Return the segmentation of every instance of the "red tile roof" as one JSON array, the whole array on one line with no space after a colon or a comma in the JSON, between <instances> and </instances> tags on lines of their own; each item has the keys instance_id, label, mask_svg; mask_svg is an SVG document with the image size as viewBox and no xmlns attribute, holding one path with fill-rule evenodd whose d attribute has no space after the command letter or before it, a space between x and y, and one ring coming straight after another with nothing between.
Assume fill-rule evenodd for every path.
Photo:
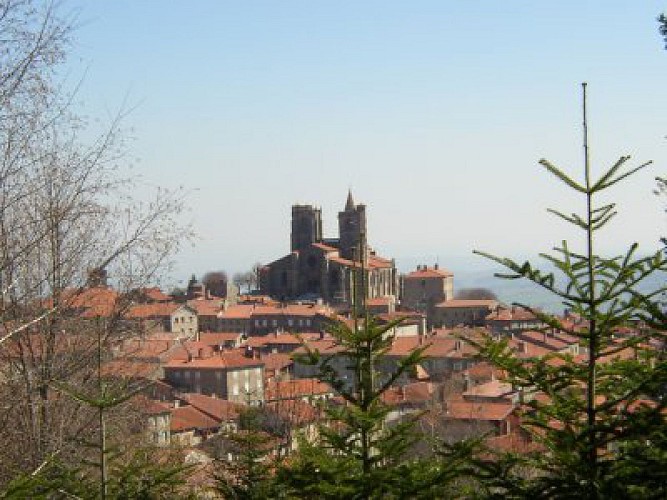
<instances>
[{"instance_id":1,"label":"red tile roof","mask_svg":"<svg viewBox=\"0 0 667 500\"><path fill-rule=\"evenodd\" d=\"M448 400L445 405L445 412L444 417L448 419L478 420L491 421L500 421L505 419L511 414L514 409L514 405L509 402L495 403L497 402L474 402L462 400Z\"/></svg>"},{"instance_id":2,"label":"red tile roof","mask_svg":"<svg viewBox=\"0 0 667 500\"><path fill-rule=\"evenodd\" d=\"M102 367L102 375L108 377L114 377L134 379L138 378L147 379L151 379L157 376L160 368L159 363L155 363L135 360L131 359L116 359L104 363Z\"/></svg>"},{"instance_id":3,"label":"red tile roof","mask_svg":"<svg viewBox=\"0 0 667 500\"><path fill-rule=\"evenodd\" d=\"M129 307L125 314L126 317L132 319L149 319L170 317L172 313L178 309L179 304L168 302L162 302L158 303L139 304Z\"/></svg>"},{"instance_id":4,"label":"red tile roof","mask_svg":"<svg viewBox=\"0 0 667 500\"><path fill-rule=\"evenodd\" d=\"M282 370L288 367L293 364L293 360L289 354L275 353L268 354L262 355L261 360L265 366L265 372L269 372L278 370Z\"/></svg>"},{"instance_id":5,"label":"red tile roof","mask_svg":"<svg viewBox=\"0 0 667 500\"><path fill-rule=\"evenodd\" d=\"M163 293L159 287L152 287L148 288L142 288L138 290L146 299L156 302L168 302L172 300L172 297Z\"/></svg>"},{"instance_id":6,"label":"red tile roof","mask_svg":"<svg viewBox=\"0 0 667 500\"><path fill-rule=\"evenodd\" d=\"M199 316L216 316L222 310L221 307L222 303L221 300L197 299L187 301L187 305L195 310Z\"/></svg>"},{"instance_id":7,"label":"red tile roof","mask_svg":"<svg viewBox=\"0 0 667 500\"><path fill-rule=\"evenodd\" d=\"M241 333L235 332L203 332L199 334L199 339L201 343L211 346L216 346L230 342L234 342L240 340L241 336Z\"/></svg>"},{"instance_id":8,"label":"red tile roof","mask_svg":"<svg viewBox=\"0 0 667 500\"><path fill-rule=\"evenodd\" d=\"M489 314L486 318L487 321L508 321L531 320L535 320L538 318L535 314L524 308L516 306L512 306L511 308L507 308L501 307Z\"/></svg>"},{"instance_id":9,"label":"red tile roof","mask_svg":"<svg viewBox=\"0 0 667 500\"><path fill-rule=\"evenodd\" d=\"M490 380L490 381L474 386L463 394L464 399L475 398L510 398L516 393L511 384L497 380Z\"/></svg>"},{"instance_id":10,"label":"red tile roof","mask_svg":"<svg viewBox=\"0 0 667 500\"><path fill-rule=\"evenodd\" d=\"M173 408L171 412L171 424L170 428L172 432L178 432L190 430L201 430L203 431L217 429L219 426L219 422L192 406L180 406L182 407Z\"/></svg>"},{"instance_id":11,"label":"red tile roof","mask_svg":"<svg viewBox=\"0 0 667 500\"><path fill-rule=\"evenodd\" d=\"M332 394L333 390L329 385L316 379L306 378L304 379L299 379L280 381L271 381L265 387L265 399L268 401L301 398L316 395Z\"/></svg>"},{"instance_id":12,"label":"red tile roof","mask_svg":"<svg viewBox=\"0 0 667 500\"><path fill-rule=\"evenodd\" d=\"M218 317L224 319L250 319L252 312L254 308L254 304L239 304L230 306L226 309L218 313Z\"/></svg>"},{"instance_id":13,"label":"red tile roof","mask_svg":"<svg viewBox=\"0 0 667 500\"><path fill-rule=\"evenodd\" d=\"M222 352L208 358L200 359L192 359L191 361L176 359L170 360L165 366L165 368L200 369L229 369L249 367L258 367L264 365L263 361L246 357L236 352Z\"/></svg>"},{"instance_id":14,"label":"red tile roof","mask_svg":"<svg viewBox=\"0 0 667 500\"><path fill-rule=\"evenodd\" d=\"M135 396L131 400L131 405L145 415L156 415L170 413L172 408L169 404L151 399L150 399L143 395L140 394Z\"/></svg>"},{"instance_id":15,"label":"red tile roof","mask_svg":"<svg viewBox=\"0 0 667 500\"><path fill-rule=\"evenodd\" d=\"M428 267L430 268L423 269L421 268L415 271L413 271L404 276L404 279L415 279L436 278L451 277L455 275L451 272L441 268L437 269Z\"/></svg>"},{"instance_id":16,"label":"red tile roof","mask_svg":"<svg viewBox=\"0 0 667 500\"><path fill-rule=\"evenodd\" d=\"M234 420L238 419L240 414L244 410L242 405L218 398L195 393L186 393L184 394L179 394L178 398L191 406L204 413L218 422Z\"/></svg>"}]
</instances>

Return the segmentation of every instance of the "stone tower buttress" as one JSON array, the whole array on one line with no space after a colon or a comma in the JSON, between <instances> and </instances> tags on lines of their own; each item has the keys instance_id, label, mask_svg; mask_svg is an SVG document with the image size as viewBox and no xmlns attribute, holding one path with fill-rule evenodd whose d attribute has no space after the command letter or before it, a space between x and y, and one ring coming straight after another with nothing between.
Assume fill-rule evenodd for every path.
<instances>
[{"instance_id":1,"label":"stone tower buttress","mask_svg":"<svg viewBox=\"0 0 667 500\"><path fill-rule=\"evenodd\" d=\"M305 249L309 247L314 243L320 243L322 240L322 231L321 208L310 205L292 205L291 236L291 251L297 251Z\"/></svg>"},{"instance_id":2,"label":"stone tower buttress","mask_svg":"<svg viewBox=\"0 0 667 500\"><path fill-rule=\"evenodd\" d=\"M359 259L359 256L365 256L367 252L366 248L360 248L365 245L365 238L361 238L361 234L366 235L366 216L365 205L361 204L355 206L351 192L349 192L344 211L338 213L339 225L339 249L341 257L352 260Z\"/></svg>"}]
</instances>

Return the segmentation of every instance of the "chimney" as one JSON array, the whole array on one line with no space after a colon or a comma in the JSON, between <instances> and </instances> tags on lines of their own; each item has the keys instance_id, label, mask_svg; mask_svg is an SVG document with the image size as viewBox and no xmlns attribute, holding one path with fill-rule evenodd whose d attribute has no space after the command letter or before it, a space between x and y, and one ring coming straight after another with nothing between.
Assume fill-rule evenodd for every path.
<instances>
[{"instance_id":1,"label":"chimney","mask_svg":"<svg viewBox=\"0 0 667 500\"><path fill-rule=\"evenodd\" d=\"M458 339L455 342L454 350L457 351L457 352L462 350L462 341Z\"/></svg>"},{"instance_id":2,"label":"chimney","mask_svg":"<svg viewBox=\"0 0 667 500\"><path fill-rule=\"evenodd\" d=\"M435 263L434 268L436 270L440 269L439 268L439 264L437 263Z\"/></svg>"},{"instance_id":3,"label":"chimney","mask_svg":"<svg viewBox=\"0 0 667 500\"><path fill-rule=\"evenodd\" d=\"M180 406L180 400L176 398L175 400L174 398L174 408L179 408Z\"/></svg>"},{"instance_id":4,"label":"chimney","mask_svg":"<svg viewBox=\"0 0 667 500\"><path fill-rule=\"evenodd\" d=\"M526 342L524 341L519 341L518 345L519 347L519 352L524 354L528 353L528 347Z\"/></svg>"}]
</instances>

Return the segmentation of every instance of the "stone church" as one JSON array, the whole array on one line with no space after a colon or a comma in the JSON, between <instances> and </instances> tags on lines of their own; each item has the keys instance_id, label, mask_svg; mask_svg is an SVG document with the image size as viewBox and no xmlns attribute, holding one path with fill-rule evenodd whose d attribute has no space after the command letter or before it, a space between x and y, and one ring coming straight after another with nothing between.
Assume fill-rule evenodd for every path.
<instances>
[{"instance_id":1,"label":"stone church","mask_svg":"<svg viewBox=\"0 0 667 500\"><path fill-rule=\"evenodd\" d=\"M398 277L394 261L379 256L366 244L366 207L362 204L355 205L350 191L344 210L338 213L339 238L323 238L322 229L321 209L311 205L293 205L291 225L291 253L265 266L261 271L260 288L263 293L280 300L309 299L321 299L327 304L349 306L360 299L362 293L369 299L378 297L397 296ZM360 278L363 267L365 279Z\"/></svg>"}]
</instances>

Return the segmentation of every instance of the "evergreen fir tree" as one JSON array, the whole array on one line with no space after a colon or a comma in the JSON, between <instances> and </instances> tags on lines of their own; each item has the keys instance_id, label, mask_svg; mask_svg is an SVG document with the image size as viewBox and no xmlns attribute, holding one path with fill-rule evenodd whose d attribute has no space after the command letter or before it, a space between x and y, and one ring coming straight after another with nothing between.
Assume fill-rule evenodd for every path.
<instances>
[{"instance_id":1,"label":"evergreen fir tree","mask_svg":"<svg viewBox=\"0 0 667 500\"><path fill-rule=\"evenodd\" d=\"M507 340L489 341L480 346L482 355L507 371L509 381L523 392L525 403L523 426L542 447L542 451L531 454L499 456L497 462L483 466L484 483L495 496L554 498L665 498L667 494L667 427L665 419L667 364L665 357L665 315L657 300L665 290L664 285L649 293L640 293L636 287L650 276L667 272L667 258L661 249L646 257L638 256L638 245L634 244L622 255L605 257L598 254L596 236L617 214L613 203L598 205L600 194L651 163L624 170L628 157L622 157L596 180L592 177L587 134L586 87L583 83L584 181L579 182L545 159L539 163L564 184L582 195L586 204L583 215L550 210L556 216L582 230L586 248L575 252L565 240L552 254L541 254L565 280L557 280L553 273L541 271L528 262L520 264L512 260L478 252L504 266L511 272L499 276L510 279L527 278L560 297L567 308L581 320L578 328L564 324L557 317L532 311L550 327L578 337L584 351L584 355L554 354L540 359L518 360L509 349Z\"/></svg>"}]
</instances>

